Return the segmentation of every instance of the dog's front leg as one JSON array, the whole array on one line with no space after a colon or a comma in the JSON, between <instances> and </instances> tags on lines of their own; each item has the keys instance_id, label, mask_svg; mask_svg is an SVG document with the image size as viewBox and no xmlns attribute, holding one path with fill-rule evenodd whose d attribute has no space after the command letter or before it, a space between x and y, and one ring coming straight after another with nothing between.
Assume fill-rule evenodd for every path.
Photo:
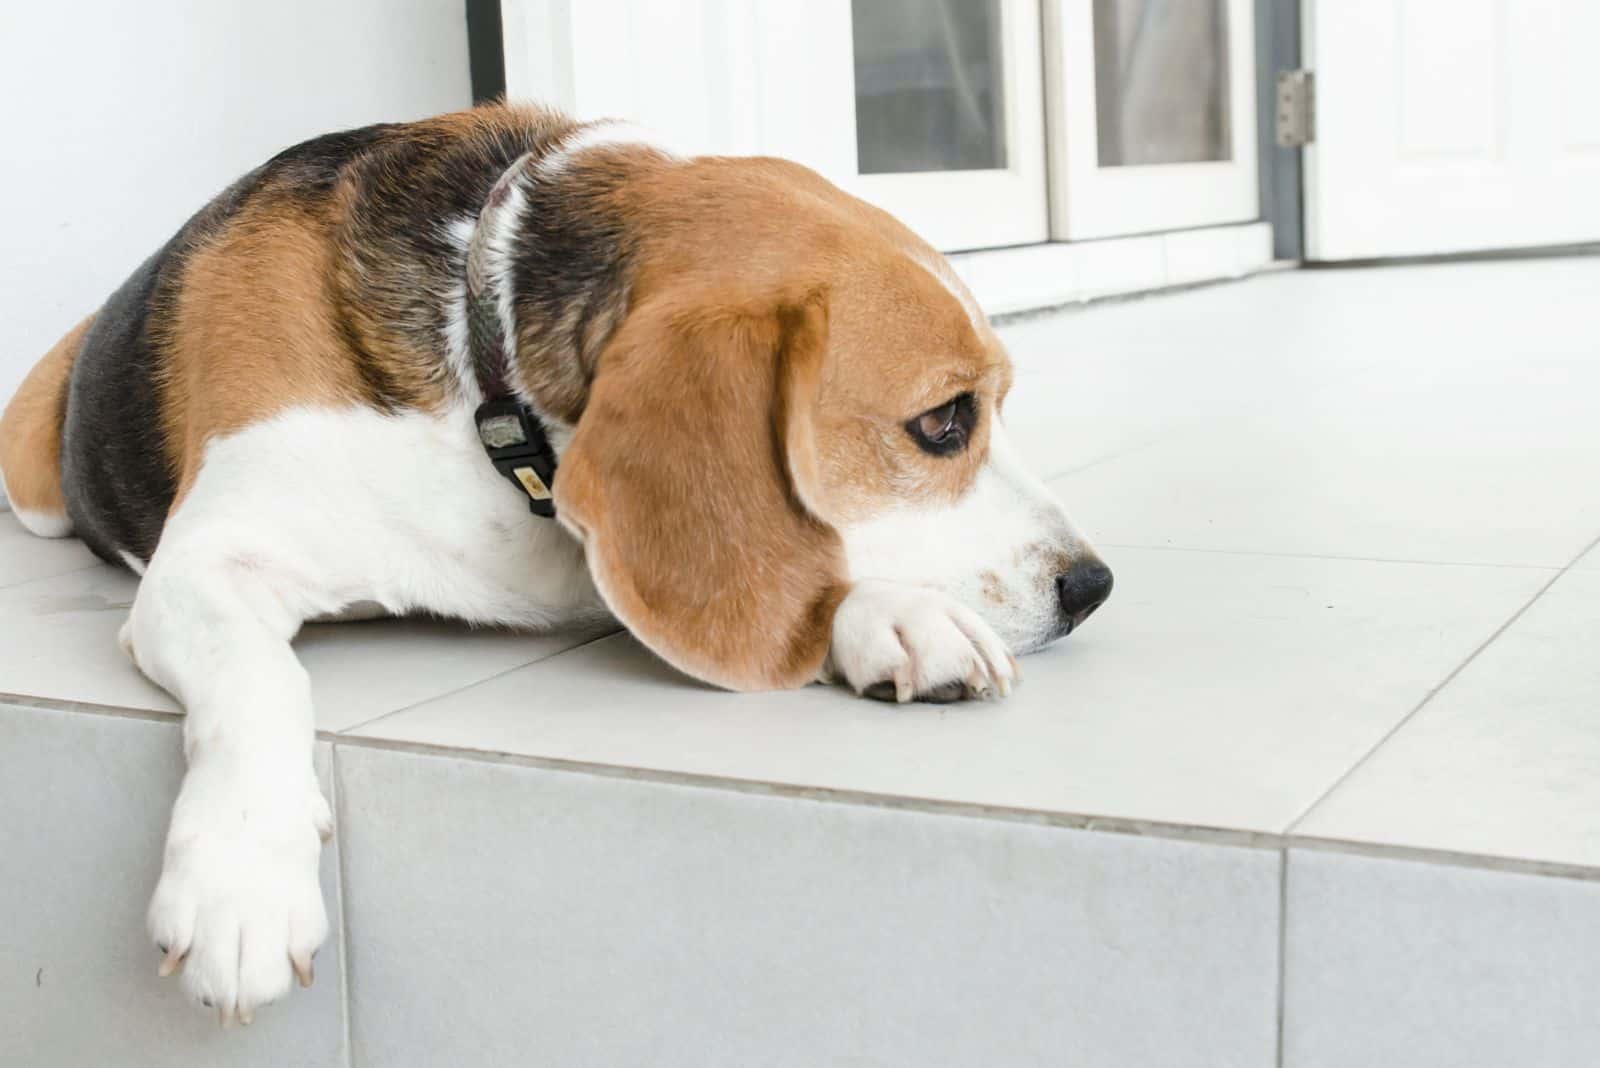
<instances>
[{"instance_id":1,"label":"dog's front leg","mask_svg":"<svg viewBox=\"0 0 1600 1068\"><path fill-rule=\"evenodd\" d=\"M217 1009L225 1025L232 1017L248 1024L256 1008L287 993L294 973L309 986L312 955L327 933L327 920L317 874L321 843L331 835L332 819L313 769L314 722L308 677L289 644L305 616L283 571L257 557L162 542L138 591L123 640L142 671L185 705L184 744L188 767L171 816L162 873L147 915L150 933L164 954L159 974L182 970L182 983L193 1000Z\"/></svg>"},{"instance_id":2,"label":"dog's front leg","mask_svg":"<svg viewBox=\"0 0 1600 1068\"><path fill-rule=\"evenodd\" d=\"M1007 695L1018 677L1017 661L991 627L977 614L948 595L934 588L879 580L857 581L837 608L832 624L830 650L824 665L824 676L847 684L859 694L883 700L940 702Z\"/></svg>"}]
</instances>

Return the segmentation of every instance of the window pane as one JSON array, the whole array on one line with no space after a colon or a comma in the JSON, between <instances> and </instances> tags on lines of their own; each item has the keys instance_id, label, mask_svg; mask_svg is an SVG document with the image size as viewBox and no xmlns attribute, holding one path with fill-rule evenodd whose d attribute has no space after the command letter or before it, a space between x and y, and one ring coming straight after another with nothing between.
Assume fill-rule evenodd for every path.
<instances>
[{"instance_id":1,"label":"window pane","mask_svg":"<svg viewBox=\"0 0 1600 1068\"><path fill-rule=\"evenodd\" d=\"M1226 0L1093 0L1099 166L1106 167L1230 160L1231 156Z\"/></svg>"},{"instance_id":2,"label":"window pane","mask_svg":"<svg viewBox=\"0 0 1600 1068\"><path fill-rule=\"evenodd\" d=\"M860 173L1004 169L1006 164L1000 0L853 0L852 11L858 156Z\"/></svg>"}]
</instances>

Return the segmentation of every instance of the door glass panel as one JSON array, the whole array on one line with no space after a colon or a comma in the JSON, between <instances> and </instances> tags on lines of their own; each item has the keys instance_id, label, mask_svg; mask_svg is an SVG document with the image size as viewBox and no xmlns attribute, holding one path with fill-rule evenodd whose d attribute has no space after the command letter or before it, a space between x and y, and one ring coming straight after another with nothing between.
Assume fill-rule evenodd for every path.
<instances>
[{"instance_id":1,"label":"door glass panel","mask_svg":"<svg viewBox=\"0 0 1600 1068\"><path fill-rule=\"evenodd\" d=\"M862 174L1005 169L1007 161L1004 113L1000 0L852 0L856 124L859 170Z\"/></svg>"},{"instance_id":2,"label":"door glass panel","mask_svg":"<svg viewBox=\"0 0 1600 1068\"><path fill-rule=\"evenodd\" d=\"M1093 0L1098 162L1101 167L1152 165L1229 160L1231 156L1226 0Z\"/></svg>"}]
</instances>

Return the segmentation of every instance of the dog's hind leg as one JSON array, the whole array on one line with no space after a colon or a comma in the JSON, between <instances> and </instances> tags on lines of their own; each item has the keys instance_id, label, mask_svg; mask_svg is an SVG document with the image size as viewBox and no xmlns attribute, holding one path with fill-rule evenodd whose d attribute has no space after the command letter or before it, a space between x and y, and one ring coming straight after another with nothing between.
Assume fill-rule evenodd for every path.
<instances>
[{"instance_id":1,"label":"dog's hind leg","mask_svg":"<svg viewBox=\"0 0 1600 1068\"><path fill-rule=\"evenodd\" d=\"M90 316L78 324L53 346L26 377L0 419L0 483L18 520L31 532L42 537L64 537L72 533L62 489L60 458L67 389L73 365L94 317Z\"/></svg>"}]
</instances>

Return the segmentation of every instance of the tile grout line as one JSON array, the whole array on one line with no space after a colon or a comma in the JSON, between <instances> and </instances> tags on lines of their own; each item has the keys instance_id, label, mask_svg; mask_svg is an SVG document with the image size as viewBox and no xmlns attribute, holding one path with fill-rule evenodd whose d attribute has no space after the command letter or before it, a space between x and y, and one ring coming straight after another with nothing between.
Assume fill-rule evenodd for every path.
<instances>
[{"instance_id":1,"label":"tile grout line","mask_svg":"<svg viewBox=\"0 0 1600 1068\"><path fill-rule=\"evenodd\" d=\"M1282 848L1378 860L1387 860L1494 873L1554 878L1583 882L1600 883L1600 865L1519 858L1496 854L1473 853L1444 849L1298 835L1284 841Z\"/></svg>"},{"instance_id":2,"label":"tile grout line","mask_svg":"<svg viewBox=\"0 0 1600 1068\"><path fill-rule=\"evenodd\" d=\"M726 791L783 800L849 805L915 813L935 817L968 818L1226 847L1270 850L1282 854L1290 848L1308 848L1328 852L1467 869L1600 882L1600 866L1545 861L1408 846L1329 839L1291 838L1286 834L1131 817L1118 817L1014 807L757 780L465 748L384 738L334 738L336 748L350 746L428 758L574 774L648 784Z\"/></svg>"},{"instance_id":3,"label":"tile grout line","mask_svg":"<svg viewBox=\"0 0 1600 1068\"><path fill-rule=\"evenodd\" d=\"M0 703L23 708L74 714L101 715L116 718L125 718L156 722L178 724L183 718L183 712L62 699L0 691Z\"/></svg>"},{"instance_id":4,"label":"tile grout line","mask_svg":"<svg viewBox=\"0 0 1600 1068\"><path fill-rule=\"evenodd\" d=\"M1067 478L1105 463L1110 463L1147 450L1161 444L1182 432L1172 431L1165 433L1158 433L1110 453L1041 477L1040 480L1048 484L1057 480Z\"/></svg>"},{"instance_id":5,"label":"tile grout line","mask_svg":"<svg viewBox=\"0 0 1600 1068\"><path fill-rule=\"evenodd\" d=\"M1286 845L1279 850L1280 866L1278 927L1278 948L1276 998L1276 1035L1275 1062L1276 1068L1284 1068L1285 1045L1287 930L1289 849Z\"/></svg>"},{"instance_id":6,"label":"tile grout line","mask_svg":"<svg viewBox=\"0 0 1600 1068\"><path fill-rule=\"evenodd\" d=\"M1329 797L1375 755L1388 741L1453 681L1475 659L1509 629L1563 577L1600 544L1598 536L1561 567L1435 687L1350 768L1311 803L1283 832L1280 856L1275 1062L1276 1068L1285 1068L1287 1023L1287 964L1289 905L1289 875L1293 848L1309 848L1352 855L1436 863L1479 870L1517 871L1527 874L1595 879L1595 872L1556 865L1546 866L1534 862L1506 863L1509 859L1473 854L1453 860L1449 852L1324 839L1308 839L1297 835L1296 829ZM1118 548L1300 558L1429 566L1471 566L1543 570L1547 568L1528 565L1484 564L1289 553L1237 553L1227 550L1122 545Z\"/></svg>"},{"instance_id":7,"label":"tile grout line","mask_svg":"<svg viewBox=\"0 0 1600 1068\"><path fill-rule=\"evenodd\" d=\"M982 819L1138 837L1278 851L1285 845L1281 836L1271 832L1144 819L1022 808L830 787L811 786L736 777L450 746L371 736L334 736L335 747L349 746L427 758L574 774L639 783L731 792L777 799L851 805L940 816Z\"/></svg>"},{"instance_id":8,"label":"tile grout line","mask_svg":"<svg viewBox=\"0 0 1600 1068\"><path fill-rule=\"evenodd\" d=\"M1209 432L1212 428L1209 424L1200 423L1187 426L1159 431L1133 444L1106 455L1040 478L1047 484L1076 475L1088 470L1184 437ZM1358 378L1370 371L1384 366L1383 361L1373 361L1330 373L1326 379L1311 378L1307 384L1333 385ZM1244 419L1260 419L1275 411L1269 402L1262 402L1245 405L1232 414Z\"/></svg>"},{"instance_id":9,"label":"tile grout line","mask_svg":"<svg viewBox=\"0 0 1600 1068\"><path fill-rule=\"evenodd\" d=\"M1315 553L1303 553L1263 550L1215 548L1109 542L1095 542L1099 546L1105 548L1181 553L1195 553L1217 555L1265 557L1279 559L1316 560L1389 564L1417 566L1500 569L1534 571L1551 571L1563 573L1573 565L1525 564L1432 560Z\"/></svg>"},{"instance_id":10,"label":"tile grout line","mask_svg":"<svg viewBox=\"0 0 1600 1068\"><path fill-rule=\"evenodd\" d=\"M354 1068L354 1060L350 1000L350 974L351 970L349 920L347 904L347 871L344 846L344 798L340 770L340 756L337 746L330 744L330 784L334 797L333 809L335 821L333 843L336 870L339 935L341 1022L344 1038L346 1068Z\"/></svg>"},{"instance_id":11,"label":"tile grout line","mask_svg":"<svg viewBox=\"0 0 1600 1068\"><path fill-rule=\"evenodd\" d=\"M1320 794L1311 803L1282 833L1287 843L1292 843L1299 828L1317 808L1364 767L1388 742L1441 693L1482 653L1492 645L1547 593L1549 589L1600 543L1598 535L1570 561L1547 580L1508 618L1501 624L1440 682L1429 690L1417 704L1394 724L1351 766Z\"/></svg>"},{"instance_id":12,"label":"tile grout line","mask_svg":"<svg viewBox=\"0 0 1600 1068\"><path fill-rule=\"evenodd\" d=\"M181 723L185 714L182 709L174 710L102 703L4 691L0 691L0 703L51 711L137 719L156 722ZM347 732L365 727L385 718L458 693L525 667L545 662L623 632L619 630L600 634L572 646L512 666L494 674L409 704L336 731L319 728L314 732L317 739L330 741L345 736Z\"/></svg>"},{"instance_id":13,"label":"tile grout line","mask_svg":"<svg viewBox=\"0 0 1600 1068\"><path fill-rule=\"evenodd\" d=\"M422 698L411 703L326 734L328 738L351 737L360 737L351 733L368 727L383 720L417 708L435 701L454 696L535 664L545 663L558 657L584 648L599 641L625 631L615 629L542 656L538 656L482 678L477 679L441 693Z\"/></svg>"},{"instance_id":14,"label":"tile grout line","mask_svg":"<svg viewBox=\"0 0 1600 1068\"><path fill-rule=\"evenodd\" d=\"M113 566L97 560L89 563L48 574L37 574L12 582L0 584L0 592L14 590L38 582L42 582L85 571Z\"/></svg>"}]
</instances>

